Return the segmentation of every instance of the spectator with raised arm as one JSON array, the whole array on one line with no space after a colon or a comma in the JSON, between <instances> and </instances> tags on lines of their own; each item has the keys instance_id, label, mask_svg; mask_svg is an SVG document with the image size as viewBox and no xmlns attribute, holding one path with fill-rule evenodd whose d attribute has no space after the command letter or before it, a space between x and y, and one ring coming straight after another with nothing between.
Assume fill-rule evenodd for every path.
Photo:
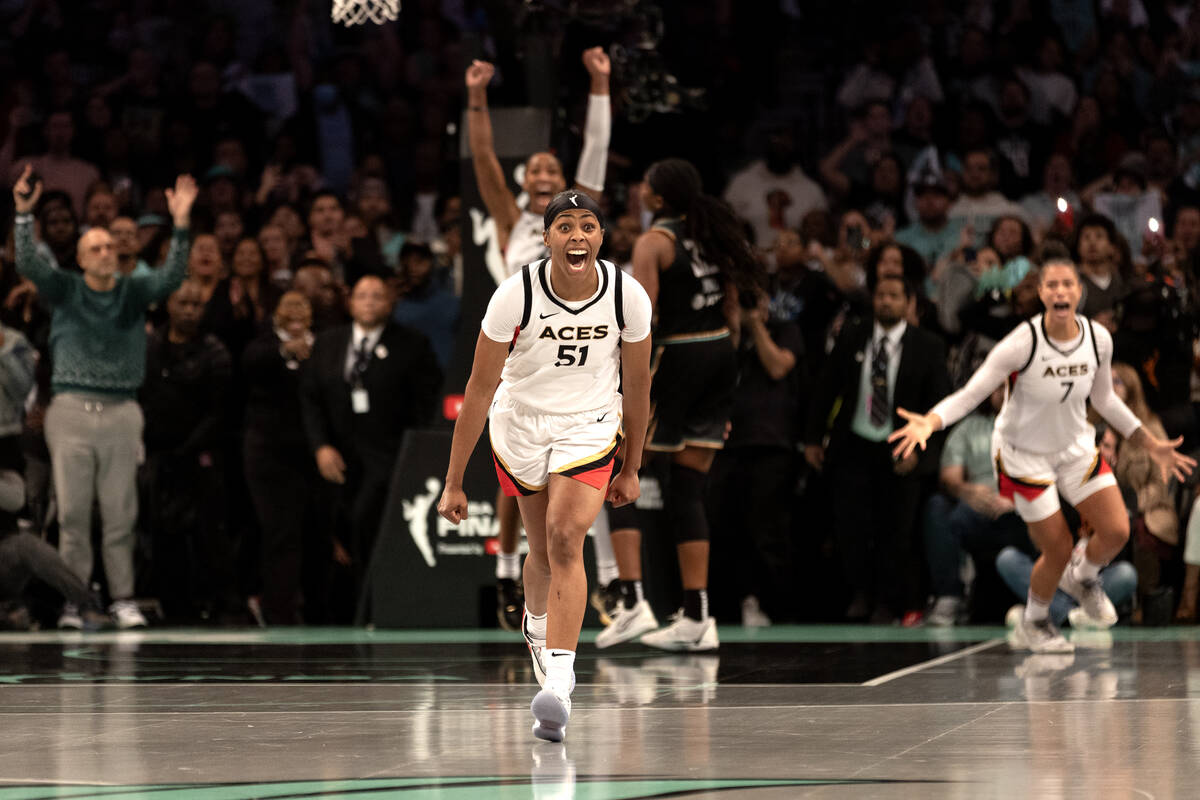
<instances>
[{"instance_id":1,"label":"spectator with raised arm","mask_svg":"<svg viewBox=\"0 0 1200 800\"><path fill-rule=\"evenodd\" d=\"M175 229L166 267L143 275L121 276L112 236L104 229L90 229L79 241L77 256L83 274L60 270L34 246L32 211L42 192L41 182L31 184L32 167L26 167L14 188L17 270L36 285L41 298L54 309L50 340L53 365L51 380L53 399L46 414L45 427L57 496L61 555L83 582L89 582L93 567L91 528L93 501L99 502L103 531L103 558L116 624L123 628L146 626L146 621L134 601L133 527L137 514L136 474L143 424L142 412L135 399L145 373L146 336L145 313L150 304L163 301L182 282L187 265L189 217L197 191L193 178L183 174L166 194ZM67 602L59 626L82 628L78 606Z\"/></svg>"}]
</instances>

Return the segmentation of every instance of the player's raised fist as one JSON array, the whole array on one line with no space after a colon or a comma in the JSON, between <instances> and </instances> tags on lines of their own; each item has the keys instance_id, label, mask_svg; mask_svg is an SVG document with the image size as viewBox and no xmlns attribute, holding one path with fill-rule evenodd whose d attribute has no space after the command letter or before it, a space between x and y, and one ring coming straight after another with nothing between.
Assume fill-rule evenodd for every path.
<instances>
[{"instance_id":1,"label":"player's raised fist","mask_svg":"<svg viewBox=\"0 0 1200 800\"><path fill-rule=\"evenodd\" d=\"M474 59L466 71L465 82L468 89L486 88L494 75L495 71L494 65L488 62Z\"/></svg>"},{"instance_id":2,"label":"player's raised fist","mask_svg":"<svg viewBox=\"0 0 1200 800\"><path fill-rule=\"evenodd\" d=\"M596 75L609 76L611 73L611 66L609 58L605 51L602 47L597 46L588 49L583 52L582 57L583 64L591 75Z\"/></svg>"}]
</instances>

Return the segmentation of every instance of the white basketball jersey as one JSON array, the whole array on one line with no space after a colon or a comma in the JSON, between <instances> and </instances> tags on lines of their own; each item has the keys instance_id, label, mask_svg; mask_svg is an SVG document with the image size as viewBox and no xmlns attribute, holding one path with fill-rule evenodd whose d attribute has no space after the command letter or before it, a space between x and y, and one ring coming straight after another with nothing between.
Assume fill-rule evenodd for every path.
<instances>
[{"instance_id":1,"label":"white basketball jersey","mask_svg":"<svg viewBox=\"0 0 1200 800\"><path fill-rule=\"evenodd\" d=\"M505 263L510 276L520 271L522 266L549 257L549 250L543 241L544 223L543 217L522 208L520 216L510 232L504 253Z\"/></svg>"},{"instance_id":2,"label":"white basketball jersey","mask_svg":"<svg viewBox=\"0 0 1200 800\"><path fill-rule=\"evenodd\" d=\"M548 259L534 263L503 282L494 295L482 324L483 333L495 341L512 340L511 349L503 370L499 392L504 392L516 402L547 413L564 414L607 408L619 393L621 340L640 341L650 334L651 303L643 288L608 261L596 261L599 284L595 295L583 301L564 301L555 295L551 286L550 263Z\"/></svg>"},{"instance_id":3,"label":"white basketball jersey","mask_svg":"<svg viewBox=\"0 0 1200 800\"><path fill-rule=\"evenodd\" d=\"M1092 390L1100 362L1100 352L1092 322L1081 316L1076 317L1080 330L1079 338L1068 344L1051 341L1046 333L1042 315L1029 320L1028 326L1032 340L1029 359L1024 369L1011 374L1008 380L1005 403L996 421L996 431L1011 446L1034 453L1055 453L1066 449L1083 439L1094 437L1094 429L1087 419L1087 402Z\"/></svg>"}]
</instances>

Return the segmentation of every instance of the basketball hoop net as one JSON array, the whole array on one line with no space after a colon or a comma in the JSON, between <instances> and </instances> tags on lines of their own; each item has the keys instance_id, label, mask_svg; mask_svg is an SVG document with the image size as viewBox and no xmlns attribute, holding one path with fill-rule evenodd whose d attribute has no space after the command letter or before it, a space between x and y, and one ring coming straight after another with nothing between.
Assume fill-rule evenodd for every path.
<instances>
[{"instance_id":1,"label":"basketball hoop net","mask_svg":"<svg viewBox=\"0 0 1200 800\"><path fill-rule=\"evenodd\" d=\"M340 23L348 27L369 22L380 24L395 20L400 10L400 0L333 0L331 16L333 21Z\"/></svg>"}]
</instances>

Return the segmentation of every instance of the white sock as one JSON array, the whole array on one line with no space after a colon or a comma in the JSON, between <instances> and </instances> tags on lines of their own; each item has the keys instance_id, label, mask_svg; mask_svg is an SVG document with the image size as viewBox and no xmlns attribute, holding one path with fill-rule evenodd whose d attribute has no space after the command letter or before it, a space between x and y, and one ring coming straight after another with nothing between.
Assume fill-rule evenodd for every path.
<instances>
[{"instance_id":1,"label":"white sock","mask_svg":"<svg viewBox=\"0 0 1200 800\"><path fill-rule=\"evenodd\" d=\"M1097 579L1103 564L1094 564L1087 556L1085 551L1083 557L1075 564L1070 567L1073 571L1072 575L1075 580L1081 582L1092 581Z\"/></svg>"},{"instance_id":2,"label":"white sock","mask_svg":"<svg viewBox=\"0 0 1200 800\"><path fill-rule=\"evenodd\" d=\"M1049 602L1044 601L1034 595L1031 588L1027 597L1027 601L1024 614L1024 619L1028 622L1039 622L1047 619L1049 615Z\"/></svg>"},{"instance_id":3,"label":"white sock","mask_svg":"<svg viewBox=\"0 0 1200 800\"><path fill-rule=\"evenodd\" d=\"M575 651L560 649L547 649L544 654L544 662L546 666L546 676L544 688L564 694L569 695L574 685L573 667L576 655Z\"/></svg>"},{"instance_id":4,"label":"white sock","mask_svg":"<svg viewBox=\"0 0 1200 800\"><path fill-rule=\"evenodd\" d=\"M546 612L539 616L533 614L526 605L525 610L526 628L530 636L535 639L544 641L546 636L547 618Z\"/></svg>"},{"instance_id":5,"label":"white sock","mask_svg":"<svg viewBox=\"0 0 1200 800\"><path fill-rule=\"evenodd\" d=\"M521 562L519 553L515 552L511 553L506 553L501 551L497 553L496 570L496 579L506 579L519 580L521 576Z\"/></svg>"},{"instance_id":6,"label":"white sock","mask_svg":"<svg viewBox=\"0 0 1200 800\"><path fill-rule=\"evenodd\" d=\"M602 508L592 527L592 540L596 559L598 583L602 586L606 586L618 577L618 567L611 541L611 532L606 509Z\"/></svg>"}]
</instances>

